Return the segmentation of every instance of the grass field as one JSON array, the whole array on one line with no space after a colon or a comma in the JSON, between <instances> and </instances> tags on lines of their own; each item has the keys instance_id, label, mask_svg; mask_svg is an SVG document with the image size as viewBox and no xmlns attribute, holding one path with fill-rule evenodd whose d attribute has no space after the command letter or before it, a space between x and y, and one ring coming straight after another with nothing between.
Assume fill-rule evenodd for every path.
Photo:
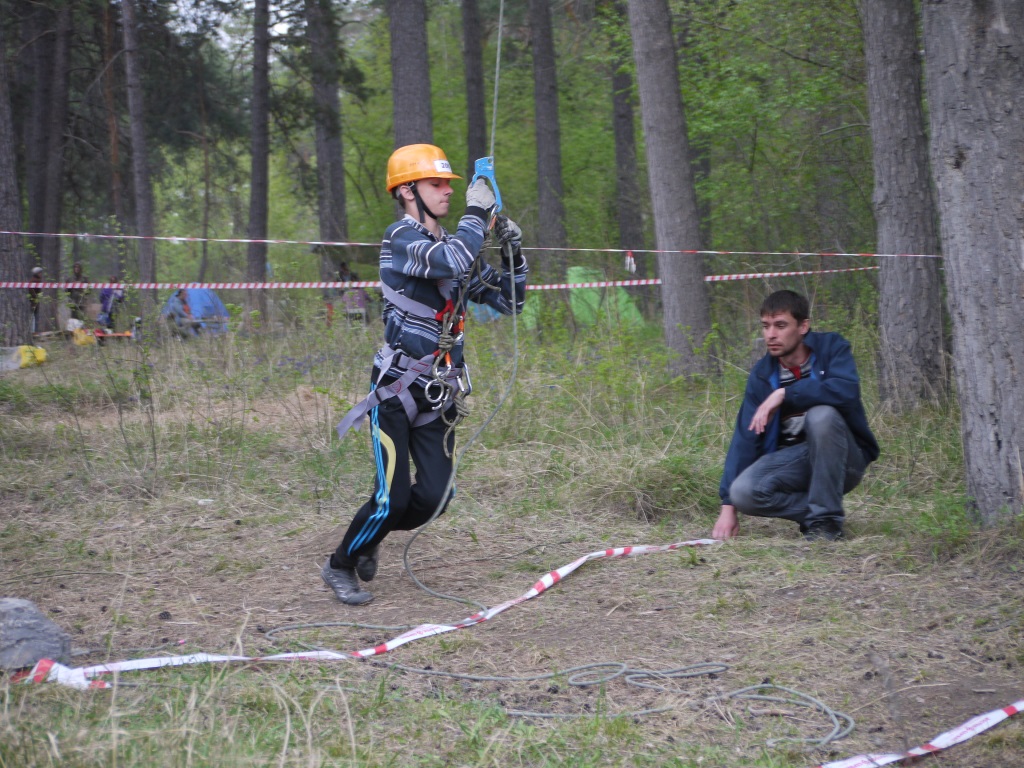
<instances>
[{"instance_id":1,"label":"grass field","mask_svg":"<svg viewBox=\"0 0 1024 768\"><path fill-rule=\"evenodd\" d=\"M980 531L966 516L956 407L943 403L909 416L886 415L874 398L870 344L856 340L870 415L884 454L848 499L848 542L807 544L788 523L744 520L741 538L712 547L591 562L543 594L473 628L417 641L368 661L207 665L122 674L107 691L0 682L0 766L743 766L799 768L864 752L891 752L915 746L971 717L1024 698L1024 525ZM95 347L49 345L50 363L0 377L0 595L31 599L74 639L73 665L199 651L257 656L315 646L347 651L373 646L413 625L461 619L476 608L428 596L408 577L402 555L411 534L395 533L384 543L374 602L358 609L338 604L317 573L372 483L366 431L338 440L332 426L365 389L378 324L367 327L297 328L283 337ZM709 536L717 510L717 483L744 379L740 352L715 375L686 381L669 378L655 334L580 333L520 334L518 378L509 399L462 458L452 508L415 539L407 558L416 577L436 591L489 606L523 594L543 574L590 552L614 546L670 543ZM514 338L506 324L473 327L474 413L459 432L463 445L491 413L509 382ZM1016 718L928 761L965 768L1024 765L1024 721ZM824 737L832 727L824 712L792 703L727 699L723 695L767 681L803 692L857 721L851 736L819 747L798 740ZM632 684L624 676L581 687L564 676L521 680L599 661L655 672L718 661L717 674Z\"/></svg>"}]
</instances>

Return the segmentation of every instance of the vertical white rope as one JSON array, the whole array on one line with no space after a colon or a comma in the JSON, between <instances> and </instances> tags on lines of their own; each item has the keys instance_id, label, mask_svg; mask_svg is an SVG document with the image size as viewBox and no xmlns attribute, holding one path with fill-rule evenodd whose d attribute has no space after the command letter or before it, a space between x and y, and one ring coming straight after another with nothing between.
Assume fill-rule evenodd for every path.
<instances>
[{"instance_id":1,"label":"vertical white rope","mask_svg":"<svg viewBox=\"0 0 1024 768\"><path fill-rule=\"evenodd\" d=\"M495 142L499 87L500 71L501 51L503 32L503 20L504 0L501 0L499 7L499 13L495 70L491 125L491 130L489 150L489 156L493 158L495 153Z\"/></svg>"}]
</instances>

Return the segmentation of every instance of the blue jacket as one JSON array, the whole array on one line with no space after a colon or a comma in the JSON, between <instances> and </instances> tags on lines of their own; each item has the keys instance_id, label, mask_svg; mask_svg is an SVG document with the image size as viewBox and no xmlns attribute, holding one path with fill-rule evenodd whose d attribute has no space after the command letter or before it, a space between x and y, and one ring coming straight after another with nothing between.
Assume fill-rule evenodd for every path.
<instances>
[{"instance_id":1,"label":"blue jacket","mask_svg":"<svg viewBox=\"0 0 1024 768\"><path fill-rule=\"evenodd\" d=\"M837 409L846 422L869 463L877 459L880 453L878 444L869 426L860 395L860 382L849 342L839 334L808 332L803 341L811 350L811 377L796 381L786 388L785 403L800 412L817 405L829 405ZM729 490L734 479L760 457L777 449L780 427L780 413L776 412L763 433L759 435L748 428L756 410L779 385L779 360L767 354L753 368L748 377L744 399L738 414L719 489L719 494L723 504L731 504Z\"/></svg>"}]
</instances>

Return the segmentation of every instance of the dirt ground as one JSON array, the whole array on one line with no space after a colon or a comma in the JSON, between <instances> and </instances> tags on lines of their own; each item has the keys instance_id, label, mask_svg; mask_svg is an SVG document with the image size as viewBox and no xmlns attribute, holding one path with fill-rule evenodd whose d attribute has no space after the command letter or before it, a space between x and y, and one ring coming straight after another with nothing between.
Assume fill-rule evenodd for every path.
<instances>
[{"instance_id":1,"label":"dirt ground","mask_svg":"<svg viewBox=\"0 0 1024 768\"><path fill-rule=\"evenodd\" d=\"M473 628L414 642L376 659L358 662L367 678L401 673L403 685L428 695L439 689L516 710L575 715L604 707L611 715L667 706L671 711L637 718L652 742L738 745L742 752L785 730L807 737L822 736L830 728L822 714L795 706L707 700L712 697L765 681L807 693L856 720L854 734L808 757L816 761L914 747L978 714L1024 699L1024 601L1019 560L982 536L972 554L940 562L902 543L858 532L858 519L873 512L853 508L848 542L808 544L784 523L748 521L739 540L698 549L590 562L540 596ZM357 609L339 604L319 578L319 566L336 545L361 492L317 504L286 494L272 500L244 491L150 495L127 484L115 487L79 472L46 478L47 492L4 491L0 520L6 528L0 593L31 599L74 638L77 666L131 657L198 651L263 655L298 648L299 641L347 651L372 647L402 630L339 626L266 633L289 625L340 622L392 627L455 621L476 611L472 607L428 596L411 581L401 560L410 533L396 532L384 542L373 602ZM414 574L433 590L490 606L525 593L541 575L590 552L616 546L668 543L703 537L709 532L670 517L647 523L628 510L538 509L490 497L484 468L473 468L461 482L453 508L415 540L409 558ZM386 671L390 663L495 677L533 675L606 660L659 672L709 661L727 665L719 674L667 681L661 690L631 686L620 677L602 686L577 688L560 681L470 681ZM987 766L993 738L1024 744L1024 724L1013 718L990 733L931 759L942 766Z\"/></svg>"}]
</instances>

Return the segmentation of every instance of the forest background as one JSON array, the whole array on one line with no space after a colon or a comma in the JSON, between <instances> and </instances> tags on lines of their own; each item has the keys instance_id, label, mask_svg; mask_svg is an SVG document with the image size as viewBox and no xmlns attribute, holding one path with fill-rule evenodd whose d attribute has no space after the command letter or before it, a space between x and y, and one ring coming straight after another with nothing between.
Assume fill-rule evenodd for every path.
<instances>
[{"instance_id":1,"label":"forest background","mask_svg":"<svg viewBox=\"0 0 1024 768\"><path fill-rule=\"evenodd\" d=\"M34 263L63 279L76 259L92 280L313 280L331 276L342 259L364 280L375 277L377 248L215 242L219 238L376 242L395 212L382 184L385 160L406 129L443 147L461 173L491 146L507 213L523 226L534 282L563 282L575 266L609 279L661 277L680 263L702 275L880 267L878 272L702 283L630 293L646 320L632 327L611 309L588 327L561 291L530 293L537 325L520 329L526 350L519 388L463 478L471 517L449 535L495 543L480 560L502 559L501 532L517 526L560 540L568 514L572 543L649 535L686 538L709 531L715 484L757 331L756 306L767 291L790 286L812 297L816 327L843 331L854 344L874 429L883 437L884 457L852 501L855 546L841 552L792 555L772 527L753 525L751 544L726 550L715 570L735 577L705 590L696 559L693 622L709 659L727 642L744 658L747 679L766 667L853 701L906 742L986 703L1000 704L1020 676L1020 479L1019 265L1012 247L982 240L990 229L1020 239L1020 228L990 226L984 217L1020 186L981 155L983 141L947 143L937 124L949 100L930 85L947 71L977 71L986 85L1020 84L1019 47L1021 13L1005 3L745 2L507 3L504 18L497 121L489 124L497 42L499 3L3 2L0 85L0 209L3 231L198 236L210 242L0 236L0 280L23 280ZM281 550L298 531L324 527L323 510L343 516L365 480L360 446L330 440L332 415L359 394L379 326L325 328L320 293L224 294L239 322L229 344L55 350L53 367L2 380L6 560L26 597L61 607L76 629L113 650L152 642L164 614L202 624L189 641L208 650L237 630L241 644L263 643L261 635L233 624L236 595L225 586L211 612L173 602L133 582L109 617L97 585L81 585L84 607L68 609L55 576L31 577L35 557L73 571L122 562L129 546L134 580L149 562L190 584L245 580L282 615L315 620L327 604L292 604L279 594L281 572L321 549ZM148 732L160 698L134 701L147 733L119 745L116 708L32 694L13 699L32 714L5 720L11 758L45 759L30 737L33 722L59 721L59 737L87 753L86 724L100 721L111 735L100 752L140 762L185 751L195 721L238 699L233 687L198 679L203 702L176 701L169 729ZM479 763L536 763L537 735L474 705L424 715L404 703L431 704L437 693L416 684L374 694L396 705L377 735L373 711L355 711L353 724L372 733L358 759L372 765L374 739L386 741L423 718L463 734L431 754L469 746ZM253 711L296 712L310 731L329 729L317 761L339 761L357 739L312 717L317 706L287 680L272 695L248 690L229 723L252 737L256 755L315 761L293 735L261 730ZM633 25L664 10L676 85L654 87L658 102L679 99L685 167L651 159L657 131L643 115L645 31ZM673 749L659 726L555 728L553 738L597 764L629 762L639 742L659 765ZM908 193L885 187L876 131L893 125L900 145L916 131L930 141L938 198L924 214L898 206L932 185L929 168L912 167ZM687 760L724 764L732 738L749 764L803 765L802 752L760 752L761 727L697 724L715 746L693 748ZM490 385L476 394L481 412L493 405L513 354L506 328L477 326L474 356ZM997 103L977 124L1002 158L1020 157L1013 92L989 87ZM900 38L917 98L871 71L896 44L872 48L878 21ZM586 647L564 627L525 666L553 666L616 641L609 628ZM943 195L942 173L963 168L990 176L990 199L970 206ZM923 376L890 377L911 364L887 330L895 319L928 331ZM694 195L687 233L666 231L660 202L686 197L657 187L690 176ZM941 617L873 641L843 607L856 603L887 627L911 610ZM661 610L679 575L655 569L634 574L650 592L628 617ZM1 324L11 344L26 339L24 292L0 289ZM872 84L921 109L916 130L875 111ZM706 327L679 342L665 310L706 304ZM810 618L771 590L780 580L800 594L813 581L822 613ZM926 687L954 656L964 665L941 708ZM838 637L885 682L881 699L855 662L833 670ZM431 98L400 110L396 85L426 72ZM984 743L1005 765L1019 746L1019 729ZM877 252L945 256L938 259L782 255ZM972 578L989 599L977 607L952 598ZM671 649L676 626L644 628L653 646ZM479 67L463 34L472 10L478 15ZM897 229L931 223L901 243L883 227L895 208ZM957 216L977 219L973 240L953 237ZM772 611L788 617L794 631L780 638L769 628ZM424 29L423 58L396 34ZM912 694L898 693L886 662L915 683ZM770 252L683 258L681 249ZM558 565L551 557L514 561L520 572ZM559 606L560 618L587 620L583 602ZM732 630L770 637L774 648L746 645ZM423 610L412 591L399 599L399 617ZM475 73L486 99L473 110L466 92ZM132 294L132 310L148 316L155 296ZM159 543L166 537L192 556L171 561ZM888 586L909 573L919 580L912 595ZM208 728L200 749L216 755L223 741ZM987 293L972 294L964 274L988 279ZM452 662L475 641L440 646ZM270 319L264 339L251 322L253 310ZM861 730L857 747L891 746ZM622 267L625 248L637 256L636 276ZM362 696L388 679L359 682ZM590 596L623 586L586 585ZM321 158L341 159L340 178ZM232 525L253 525L242 543Z\"/></svg>"}]
</instances>

